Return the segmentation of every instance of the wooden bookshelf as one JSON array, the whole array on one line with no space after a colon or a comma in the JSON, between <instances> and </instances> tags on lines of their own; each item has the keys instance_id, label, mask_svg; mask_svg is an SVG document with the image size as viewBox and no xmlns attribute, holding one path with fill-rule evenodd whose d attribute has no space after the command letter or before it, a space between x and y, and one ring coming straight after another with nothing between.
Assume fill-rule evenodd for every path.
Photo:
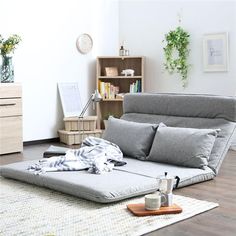
<instances>
[{"instance_id":1,"label":"wooden bookshelf","mask_svg":"<svg viewBox=\"0 0 236 236\"><path fill-rule=\"evenodd\" d=\"M109 115L112 115L116 117L120 117L123 112L123 97L116 98L115 94L119 87L119 94L124 94L130 92L130 85L134 83L134 92L144 92L144 56L114 56L103 56L101 57L97 57L97 61L96 84L97 88L103 97L103 101L97 104L98 128L104 129L104 125L103 120L108 118ZM105 67L113 67L117 69L117 74L113 75L106 75ZM121 74L122 70L129 69L134 70L134 75L130 76L131 75L125 76Z\"/></svg>"},{"instance_id":2,"label":"wooden bookshelf","mask_svg":"<svg viewBox=\"0 0 236 236\"><path fill-rule=\"evenodd\" d=\"M107 102L118 101L122 102L124 100L120 98L116 98L114 99L103 99L102 102Z\"/></svg>"},{"instance_id":3,"label":"wooden bookshelf","mask_svg":"<svg viewBox=\"0 0 236 236\"><path fill-rule=\"evenodd\" d=\"M141 76L99 76L98 79L127 79L127 77L130 79L140 79L143 77Z\"/></svg>"}]
</instances>

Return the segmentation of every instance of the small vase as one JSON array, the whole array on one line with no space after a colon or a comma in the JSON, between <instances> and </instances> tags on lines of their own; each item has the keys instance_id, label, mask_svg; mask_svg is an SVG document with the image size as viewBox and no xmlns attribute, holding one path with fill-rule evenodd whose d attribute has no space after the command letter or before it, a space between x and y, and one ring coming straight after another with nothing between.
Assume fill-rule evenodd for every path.
<instances>
[{"instance_id":1,"label":"small vase","mask_svg":"<svg viewBox=\"0 0 236 236\"><path fill-rule=\"evenodd\" d=\"M0 82L3 83L13 83L14 81L14 70L12 62L12 57L7 55L3 55L5 56L2 56L2 64L0 66Z\"/></svg>"}]
</instances>

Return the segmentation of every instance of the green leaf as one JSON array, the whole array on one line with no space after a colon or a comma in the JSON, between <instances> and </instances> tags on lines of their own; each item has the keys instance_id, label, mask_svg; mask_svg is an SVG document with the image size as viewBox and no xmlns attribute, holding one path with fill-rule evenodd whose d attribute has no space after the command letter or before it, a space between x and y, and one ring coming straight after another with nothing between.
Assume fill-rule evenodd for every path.
<instances>
[{"instance_id":1,"label":"green leaf","mask_svg":"<svg viewBox=\"0 0 236 236\"><path fill-rule=\"evenodd\" d=\"M165 39L162 41L166 43L166 45L163 49L164 51L165 61L164 66L166 70L170 73L172 73L175 71L181 75L182 85L185 88L187 85L188 71L190 66L187 61L190 51L190 49L188 49L189 43L189 39L190 35L180 27L175 28L177 29L171 31L167 34L165 34ZM179 58L173 58L173 55L176 49L178 57Z\"/></svg>"}]
</instances>

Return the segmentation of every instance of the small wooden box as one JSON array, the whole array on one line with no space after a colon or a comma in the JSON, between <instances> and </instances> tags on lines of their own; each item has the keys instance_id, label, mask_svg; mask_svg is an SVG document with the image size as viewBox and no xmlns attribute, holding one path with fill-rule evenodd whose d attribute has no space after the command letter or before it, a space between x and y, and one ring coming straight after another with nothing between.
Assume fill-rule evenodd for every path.
<instances>
[{"instance_id":1,"label":"small wooden box","mask_svg":"<svg viewBox=\"0 0 236 236\"><path fill-rule=\"evenodd\" d=\"M76 117L68 117L64 118L65 128L66 131L93 131L97 128L96 127L97 116L87 116L82 118Z\"/></svg>"},{"instance_id":2,"label":"small wooden box","mask_svg":"<svg viewBox=\"0 0 236 236\"><path fill-rule=\"evenodd\" d=\"M84 139L90 136L96 137L100 138L102 134L102 130L86 131L71 131L59 130L58 133L59 133L60 141L68 145L79 144L81 144Z\"/></svg>"}]
</instances>

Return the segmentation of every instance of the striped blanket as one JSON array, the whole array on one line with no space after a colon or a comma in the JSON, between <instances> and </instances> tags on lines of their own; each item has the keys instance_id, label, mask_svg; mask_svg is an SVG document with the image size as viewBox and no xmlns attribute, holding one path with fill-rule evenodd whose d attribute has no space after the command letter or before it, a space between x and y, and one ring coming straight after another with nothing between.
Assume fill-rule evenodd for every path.
<instances>
[{"instance_id":1,"label":"striped blanket","mask_svg":"<svg viewBox=\"0 0 236 236\"><path fill-rule=\"evenodd\" d=\"M39 160L39 162L35 164L28 167L28 171L32 171L36 174L41 174L46 172L61 171L72 171L88 169L89 172L97 174L101 174L105 172L111 171L115 165L111 161L118 161L118 162L123 160L123 154L120 149L117 145L106 140L99 138L92 137L88 137L82 142L81 148L77 149L70 149L67 151L65 156L56 156L46 159Z\"/></svg>"}]
</instances>

